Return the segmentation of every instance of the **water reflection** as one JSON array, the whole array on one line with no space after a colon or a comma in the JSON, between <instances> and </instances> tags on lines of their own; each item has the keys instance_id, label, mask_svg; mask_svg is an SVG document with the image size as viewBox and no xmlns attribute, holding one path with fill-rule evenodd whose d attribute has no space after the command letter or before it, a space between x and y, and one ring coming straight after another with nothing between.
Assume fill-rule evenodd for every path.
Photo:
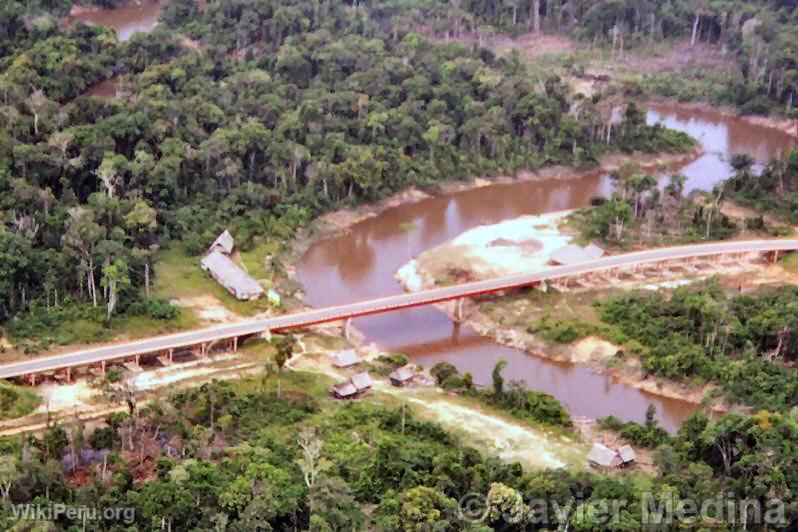
<instances>
[{"instance_id":1,"label":"water reflection","mask_svg":"<svg viewBox=\"0 0 798 532\"><path fill-rule=\"evenodd\" d=\"M403 292L394 278L396 271L413 257L474 227L517 217L586 206L592 196L609 194L612 185L607 175L588 171L572 179L514 183L481 188L429 199L391 209L355 225L346 235L321 242L311 247L298 265L297 272L307 294L306 302L315 307L337 304ZM567 406L573 415L595 417L612 414L622 418L642 421L649 403L657 406L660 422L671 431L695 409L694 405L645 393L581 366L555 362L500 345L464 326L457 326L444 314L429 306L387 314L360 318L353 322L368 338L391 351L404 353L426 367L444 359L473 374L476 382L488 384L494 363L502 357L509 362L505 372L508 379L520 380L530 387L553 394ZM688 132L703 144L706 153L697 159L671 168L687 175L686 190L709 188L729 175L730 167L726 161L732 153L747 153L761 162L779 154L794 141L778 131L748 125L740 120L709 112L687 111L676 106L657 106L647 113L649 123L660 121L673 128ZM410 231L405 224L415 224Z\"/></svg>"}]
</instances>

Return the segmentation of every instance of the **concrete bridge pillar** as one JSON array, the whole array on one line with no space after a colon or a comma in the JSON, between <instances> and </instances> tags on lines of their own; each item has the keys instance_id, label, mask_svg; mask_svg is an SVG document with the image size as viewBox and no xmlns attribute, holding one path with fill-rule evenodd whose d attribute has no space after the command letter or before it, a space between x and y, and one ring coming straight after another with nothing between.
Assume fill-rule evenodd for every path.
<instances>
[{"instance_id":1,"label":"concrete bridge pillar","mask_svg":"<svg viewBox=\"0 0 798 532\"><path fill-rule=\"evenodd\" d=\"M457 322L462 322L464 319L464 304L465 298L461 298L457 299L455 304L454 315L454 320Z\"/></svg>"},{"instance_id":2,"label":"concrete bridge pillar","mask_svg":"<svg viewBox=\"0 0 798 532\"><path fill-rule=\"evenodd\" d=\"M36 385L36 375L33 373L31 373L28 378L29 378L30 385L35 387Z\"/></svg>"},{"instance_id":3,"label":"concrete bridge pillar","mask_svg":"<svg viewBox=\"0 0 798 532\"><path fill-rule=\"evenodd\" d=\"M72 379L71 378L71 369L72 368L68 367L66 369L66 381L67 383L71 383Z\"/></svg>"},{"instance_id":4,"label":"concrete bridge pillar","mask_svg":"<svg viewBox=\"0 0 798 532\"><path fill-rule=\"evenodd\" d=\"M101 375L104 376L105 376L106 372L106 361L102 360L104 361L101 361Z\"/></svg>"},{"instance_id":5,"label":"concrete bridge pillar","mask_svg":"<svg viewBox=\"0 0 798 532\"><path fill-rule=\"evenodd\" d=\"M170 348L168 351L168 359L170 363L170 365L173 361L173 359L174 349Z\"/></svg>"},{"instance_id":6,"label":"concrete bridge pillar","mask_svg":"<svg viewBox=\"0 0 798 532\"><path fill-rule=\"evenodd\" d=\"M238 346L238 338L237 336L232 338L232 350L234 353L237 352Z\"/></svg>"},{"instance_id":7,"label":"concrete bridge pillar","mask_svg":"<svg viewBox=\"0 0 798 532\"><path fill-rule=\"evenodd\" d=\"M343 331L344 337L348 340L350 340L351 328L352 319L351 318L347 318L344 322L343 327Z\"/></svg>"}]
</instances>

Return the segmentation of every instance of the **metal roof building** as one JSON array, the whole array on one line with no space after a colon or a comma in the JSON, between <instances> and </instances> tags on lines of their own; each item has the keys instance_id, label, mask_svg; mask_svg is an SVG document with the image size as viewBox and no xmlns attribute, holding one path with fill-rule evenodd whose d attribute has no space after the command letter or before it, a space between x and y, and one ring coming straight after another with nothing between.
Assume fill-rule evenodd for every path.
<instances>
[{"instance_id":1,"label":"metal roof building","mask_svg":"<svg viewBox=\"0 0 798 532\"><path fill-rule=\"evenodd\" d=\"M392 385L397 386L402 386L412 381L415 377L415 373L411 367L407 366L404 366L397 369L390 373L389 378Z\"/></svg>"},{"instance_id":2,"label":"metal roof building","mask_svg":"<svg viewBox=\"0 0 798 532\"><path fill-rule=\"evenodd\" d=\"M264 288L228 257L219 251L213 251L201 260L201 265L203 269L211 274L213 278L239 300L253 300L259 298L265 294Z\"/></svg>"},{"instance_id":3,"label":"metal roof building","mask_svg":"<svg viewBox=\"0 0 798 532\"><path fill-rule=\"evenodd\" d=\"M590 465L595 467L608 468L612 468L619 467L622 463L621 457L616 452L602 444L596 443L589 452L587 458Z\"/></svg>"},{"instance_id":4,"label":"metal roof building","mask_svg":"<svg viewBox=\"0 0 798 532\"><path fill-rule=\"evenodd\" d=\"M576 264L596 259L601 257L606 253L603 249L593 244L583 247L574 244L570 244L552 252L549 257L550 262L557 265L569 265Z\"/></svg>"},{"instance_id":5,"label":"metal roof building","mask_svg":"<svg viewBox=\"0 0 798 532\"><path fill-rule=\"evenodd\" d=\"M215 251L219 251L227 255L231 254L234 248L234 240L231 234L228 230L223 231L211 245L208 251L211 252Z\"/></svg>"},{"instance_id":6,"label":"metal roof building","mask_svg":"<svg viewBox=\"0 0 798 532\"><path fill-rule=\"evenodd\" d=\"M333 385L331 389L331 393L336 397L340 399L355 397L358 393L357 388L348 380L343 382Z\"/></svg>"},{"instance_id":7,"label":"metal roof building","mask_svg":"<svg viewBox=\"0 0 798 532\"><path fill-rule=\"evenodd\" d=\"M359 358L354 350L348 350L337 353L333 359L333 365L338 368L343 368L353 366L359 362Z\"/></svg>"},{"instance_id":8,"label":"metal roof building","mask_svg":"<svg viewBox=\"0 0 798 532\"><path fill-rule=\"evenodd\" d=\"M636 455L631 445L626 444L622 446L618 449L618 454L622 461L624 466L633 463L636 459Z\"/></svg>"},{"instance_id":9,"label":"metal roof building","mask_svg":"<svg viewBox=\"0 0 798 532\"><path fill-rule=\"evenodd\" d=\"M359 393L367 390L371 388L373 384L373 382L368 372L363 372L355 375L351 377L350 381Z\"/></svg>"}]
</instances>

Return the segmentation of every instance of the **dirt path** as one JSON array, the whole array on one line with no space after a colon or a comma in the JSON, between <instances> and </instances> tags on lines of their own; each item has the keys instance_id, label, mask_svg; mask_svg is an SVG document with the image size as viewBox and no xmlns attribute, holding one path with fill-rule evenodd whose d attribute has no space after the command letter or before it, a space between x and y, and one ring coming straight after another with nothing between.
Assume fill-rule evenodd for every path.
<instances>
[{"instance_id":1,"label":"dirt path","mask_svg":"<svg viewBox=\"0 0 798 532\"><path fill-rule=\"evenodd\" d=\"M517 461L528 467L537 469L546 468L583 467L588 448L580 442L563 436L559 436L492 412L486 414L477 407L460 403L456 397L451 397L441 392L425 390L417 394L411 390L389 387L379 389L384 393L392 394L413 405L420 415L438 422L451 432L458 433L471 443L507 461Z\"/></svg>"},{"instance_id":2,"label":"dirt path","mask_svg":"<svg viewBox=\"0 0 798 532\"><path fill-rule=\"evenodd\" d=\"M396 388L383 379L372 374L374 398L386 397L409 404L419 416L442 425L448 430L464 438L468 443L508 461L518 461L527 467L538 468L584 467L587 448L577 437L568 437L561 433L511 418L481 405L474 400L443 392L440 388L419 386ZM337 381L342 381L364 368L350 369L333 368L331 361L337 351L321 352L312 341L307 343L307 350L291 359L290 369L318 372ZM359 348L361 361L372 361L384 353L374 344ZM360 400L369 400L367 396Z\"/></svg>"}]
</instances>

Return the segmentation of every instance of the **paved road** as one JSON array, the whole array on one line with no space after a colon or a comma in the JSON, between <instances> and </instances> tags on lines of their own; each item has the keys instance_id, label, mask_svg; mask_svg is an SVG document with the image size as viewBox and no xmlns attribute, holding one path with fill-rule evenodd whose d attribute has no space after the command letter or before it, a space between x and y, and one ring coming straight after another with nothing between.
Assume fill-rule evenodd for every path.
<instances>
[{"instance_id":1,"label":"paved road","mask_svg":"<svg viewBox=\"0 0 798 532\"><path fill-rule=\"evenodd\" d=\"M9 378L70 367L83 366L176 348L182 348L200 344L269 331L278 331L337 321L354 317L425 305L504 290L616 268L624 268L670 260L688 259L721 254L798 250L798 239L780 239L776 240L736 241L663 248L605 257L578 264L554 267L523 274L404 294L259 320L250 321L141 340L12 363L0 366L0 378Z\"/></svg>"}]
</instances>

